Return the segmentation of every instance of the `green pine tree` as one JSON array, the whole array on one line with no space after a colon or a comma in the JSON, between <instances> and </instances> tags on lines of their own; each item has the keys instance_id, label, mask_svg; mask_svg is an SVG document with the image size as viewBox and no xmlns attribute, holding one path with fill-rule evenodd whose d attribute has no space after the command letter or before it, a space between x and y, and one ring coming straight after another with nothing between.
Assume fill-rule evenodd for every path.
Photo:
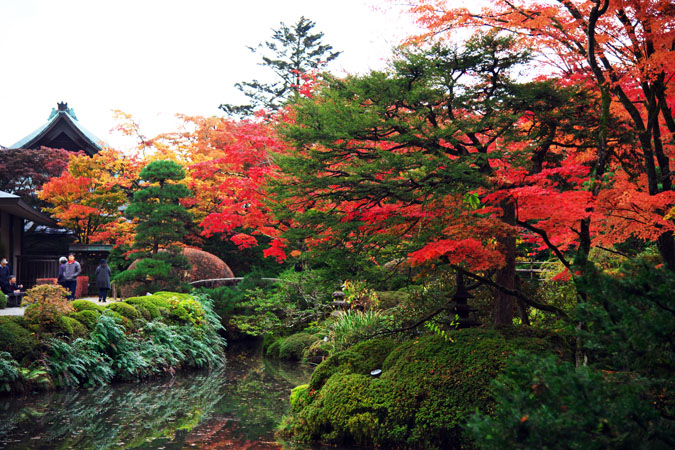
<instances>
[{"instance_id":1,"label":"green pine tree","mask_svg":"<svg viewBox=\"0 0 675 450\"><path fill-rule=\"evenodd\" d=\"M341 52L333 52L332 45L322 44L323 32L311 33L316 23L302 16L294 25L288 26L281 21L279 29L274 29L271 39L254 47L247 47L255 53L262 48L270 53L262 55L262 61L259 65L270 68L274 75L274 81L267 83L256 80L239 82L234 86L250 99L250 103L246 105L220 104L219 108L232 115L243 116L251 115L257 110L262 108L275 111L282 107L297 91L303 82L303 74L323 68L326 64L339 56Z\"/></svg>"},{"instance_id":2,"label":"green pine tree","mask_svg":"<svg viewBox=\"0 0 675 450\"><path fill-rule=\"evenodd\" d=\"M192 221L192 216L180 203L181 199L191 195L190 190L180 182L185 176L184 168L172 161L156 161L147 165L140 173L142 188L135 192L131 203L124 214L130 219L138 219L133 247L133 258L138 260L135 267L122 273L116 277L116 281L126 282L131 281L139 281L143 283L139 291L155 291L161 289L179 289L183 287L181 272L189 269L189 264L178 245L187 233L186 225Z\"/></svg>"}]
</instances>

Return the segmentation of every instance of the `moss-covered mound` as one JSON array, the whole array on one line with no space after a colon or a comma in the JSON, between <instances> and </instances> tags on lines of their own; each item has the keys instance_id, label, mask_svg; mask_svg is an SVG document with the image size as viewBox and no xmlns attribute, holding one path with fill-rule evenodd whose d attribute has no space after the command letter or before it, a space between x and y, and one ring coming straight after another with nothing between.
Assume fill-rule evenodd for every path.
<instances>
[{"instance_id":1,"label":"moss-covered mound","mask_svg":"<svg viewBox=\"0 0 675 450\"><path fill-rule=\"evenodd\" d=\"M302 441L319 440L333 444L346 443L374 446L424 448L459 448L468 444L462 434L462 426L470 414L477 409L489 412L494 404L489 392L490 381L503 369L506 359L518 349L525 349L539 353L558 351L561 355L565 352L559 342L542 337L503 333L492 330L459 330L450 334L454 342L449 342L438 336L427 336L397 344L385 339L367 341L332 356L317 367L308 386L299 388L294 393L294 414L281 425L281 431ZM380 378L371 377L370 372L377 369L382 370Z\"/></svg>"},{"instance_id":2,"label":"moss-covered mound","mask_svg":"<svg viewBox=\"0 0 675 450\"><path fill-rule=\"evenodd\" d=\"M132 321L137 320L142 317L137 309L133 306L127 303L123 302L119 302L117 303L113 303L108 306L108 310L109 309L118 313L124 317Z\"/></svg>"},{"instance_id":3,"label":"moss-covered mound","mask_svg":"<svg viewBox=\"0 0 675 450\"><path fill-rule=\"evenodd\" d=\"M93 310L83 310L70 313L68 315L73 318L77 320L86 327L89 331L93 330L100 315L99 311Z\"/></svg>"},{"instance_id":4,"label":"moss-covered mound","mask_svg":"<svg viewBox=\"0 0 675 450\"><path fill-rule=\"evenodd\" d=\"M71 304L75 311L82 311L89 310L93 311L102 312L105 310L105 307L89 301L87 300L74 300Z\"/></svg>"},{"instance_id":5,"label":"moss-covered mound","mask_svg":"<svg viewBox=\"0 0 675 450\"><path fill-rule=\"evenodd\" d=\"M161 317L160 309L155 303L147 297L132 297L125 300L125 302L135 307L138 312L142 315L144 319L150 321Z\"/></svg>"},{"instance_id":6,"label":"moss-covered mound","mask_svg":"<svg viewBox=\"0 0 675 450\"><path fill-rule=\"evenodd\" d=\"M10 353L14 359L21 362L24 358L34 356L35 349L38 344L33 334L27 329L27 325L22 317L4 316L0 316L0 351L5 351Z\"/></svg>"}]
</instances>

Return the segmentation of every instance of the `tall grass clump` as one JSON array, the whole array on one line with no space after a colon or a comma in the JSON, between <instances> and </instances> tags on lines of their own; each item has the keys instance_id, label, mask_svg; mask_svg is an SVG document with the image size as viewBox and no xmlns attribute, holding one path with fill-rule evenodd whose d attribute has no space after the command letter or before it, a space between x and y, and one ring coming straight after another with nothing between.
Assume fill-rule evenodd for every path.
<instances>
[{"instance_id":1,"label":"tall grass clump","mask_svg":"<svg viewBox=\"0 0 675 450\"><path fill-rule=\"evenodd\" d=\"M392 321L392 317L380 311L376 310L361 311L357 310L348 310L340 313L333 321L328 324L326 334L333 345L333 352L341 351L361 341L368 339L381 332L391 327Z\"/></svg>"}]
</instances>

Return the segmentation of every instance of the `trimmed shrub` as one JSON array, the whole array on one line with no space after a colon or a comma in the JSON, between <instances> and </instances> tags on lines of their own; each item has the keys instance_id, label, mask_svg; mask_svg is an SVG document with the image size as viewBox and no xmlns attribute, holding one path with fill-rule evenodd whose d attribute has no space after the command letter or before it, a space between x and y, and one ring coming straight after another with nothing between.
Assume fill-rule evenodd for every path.
<instances>
[{"instance_id":1,"label":"trimmed shrub","mask_svg":"<svg viewBox=\"0 0 675 450\"><path fill-rule=\"evenodd\" d=\"M81 311L76 311L67 315L75 319L85 326L89 331L93 330L100 315L101 314L94 310L85 310Z\"/></svg>"},{"instance_id":2,"label":"trimmed shrub","mask_svg":"<svg viewBox=\"0 0 675 450\"><path fill-rule=\"evenodd\" d=\"M85 337L88 333L87 327L81 323L76 319L68 315L64 315L60 317L58 326L54 330L54 334L61 334L70 338Z\"/></svg>"},{"instance_id":3,"label":"trimmed shrub","mask_svg":"<svg viewBox=\"0 0 675 450\"><path fill-rule=\"evenodd\" d=\"M0 309L5 309L7 304L7 298L5 294L1 291L0 292Z\"/></svg>"},{"instance_id":4,"label":"trimmed shrub","mask_svg":"<svg viewBox=\"0 0 675 450\"><path fill-rule=\"evenodd\" d=\"M20 361L27 357L32 357L38 344L37 341L30 331L20 324L24 322L22 318L9 316L0 316L0 351L5 351L10 353L14 359Z\"/></svg>"},{"instance_id":5,"label":"trimmed shrub","mask_svg":"<svg viewBox=\"0 0 675 450\"><path fill-rule=\"evenodd\" d=\"M526 337L508 338L494 330L475 329L452 331L452 344L436 334L410 340L398 345L387 339L378 339L360 343L346 351L334 354L317 367L310 380L307 405L298 408L294 413L294 419L284 425L295 438L305 441L320 440L333 444L356 443L360 445L426 448L457 448L471 444L464 436L462 428L475 409L489 413L494 407L489 385L492 379L504 369L506 359L524 344L535 353L551 352L555 348L547 339ZM369 375L373 369L383 369L378 379Z\"/></svg>"},{"instance_id":6,"label":"trimmed shrub","mask_svg":"<svg viewBox=\"0 0 675 450\"><path fill-rule=\"evenodd\" d=\"M127 327L133 326L132 325L129 320L116 311L110 309L106 309L103 313L102 315L108 316L112 318L119 324L125 325Z\"/></svg>"},{"instance_id":7,"label":"trimmed shrub","mask_svg":"<svg viewBox=\"0 0 675 450\"><path fill-rule=\"evenodd\" d=\"M297 333L282 339L279 345L278 355L280 359L293 360L298 361L302 359L304 351L317 339L316 336L305 333Z\"/></svg>"},{"instance_id":8,"label":"trimmed shrub","mask_svg":"<svg viewBox=\"0 0 675 450\"><path fill-rule=\"evenodd\" d=\"M140 319L141 315L137 309L133 306L124 302L120 302L116 303L112 303L107 307L108 309L116 312L130 320L133 321Z\"/></svg>"},{"instance_id":9,"label":"trimmed shrub","mask_svg":"<svg viewBox=\"0 0 675 450\"><path fill-rule=\"evenodd\" d=\"M148 298L144 297L133 297L125 300L124 302L128 304L133 305L143 317L145 320L150 321L158 318L162 316L161 315L160 310L157 305Z\"/></svg>"},{"instance_id":10,"label":"trimmed shrub","mask_svg":"<svg viewBox=\"0 0 675 450\"><path fill-rule=\"evenodd\" d=\"M75 300L70 303L75 310L76 311L83 311L87 310L96 311L100 313L104 311L105 307L89 301L87 300Z\"/></svg>"}]
</instances>

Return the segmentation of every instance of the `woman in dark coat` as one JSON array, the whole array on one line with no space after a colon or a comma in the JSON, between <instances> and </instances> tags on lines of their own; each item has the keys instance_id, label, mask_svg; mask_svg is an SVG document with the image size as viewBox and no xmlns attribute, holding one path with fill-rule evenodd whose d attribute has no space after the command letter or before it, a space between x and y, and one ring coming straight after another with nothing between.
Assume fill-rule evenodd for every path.
<instances>
[{"instance_id":1,"label":"woman in dark coat","mask_svg":"<svg viewBox=\"0 0 675 450\"><path fill-rule=\"evenodd\" d=\"M111 274L111 270L107 264L106 259L101 259L100 263L97 267L95 271L96 282L96 286L99 291L99 302L106 302L108 290L111 288L110 280Z\"/></svg>"}]
</instances>

